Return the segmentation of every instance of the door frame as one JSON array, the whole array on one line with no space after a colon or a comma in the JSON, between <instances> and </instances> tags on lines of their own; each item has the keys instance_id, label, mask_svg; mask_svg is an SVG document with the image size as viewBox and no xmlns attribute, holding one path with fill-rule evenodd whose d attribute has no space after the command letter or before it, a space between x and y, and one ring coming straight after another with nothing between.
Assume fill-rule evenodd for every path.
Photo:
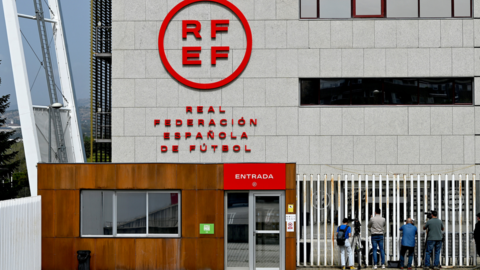
<instances>
[{"instance_id":1,"label":"door frame","mask_svg":"<svg viewBox=\"0 0 480 270\"><path fill-rule=\"evenodd\" d=\"M285 224L285 190L252 190L248 191L225 191L224 194L224 269L227 269L227 255L228 225L228 193L249 193L249 265L249 270L255 270L255 246L254 239L255 241L254 228L255 222L254 218L255 196L279 196L279 211L280 215L279 219L280 225L280 265L279 270L285 270L285 243L286 239Z\"/></svg>"}]
</instances>

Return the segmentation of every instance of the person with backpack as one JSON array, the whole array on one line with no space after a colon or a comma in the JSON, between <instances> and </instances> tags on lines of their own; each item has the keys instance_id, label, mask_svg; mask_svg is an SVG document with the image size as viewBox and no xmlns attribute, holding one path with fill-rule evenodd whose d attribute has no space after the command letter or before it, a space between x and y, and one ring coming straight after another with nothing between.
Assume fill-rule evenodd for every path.
<instances>
[{"instance_id":1,"label":"person with backpack","mask_svg":"<svg viewBox=\"0 0 480 270\"><path fill-rule=\"evenodd\" d=\"M353 266L354 264L354 259L353 252L351 246L350 241L348 240L351 235L351 227L348 226L348 219L344 217L343 221L343 225L340 225L337 229L337 244L340 248L341 260L342 269L344 270L346 269L345 264L346 266L345 257L345 252L347 253L349 265L349 269L352 270L357 269Z\"/></svg>"},{"instance_id":2,"label":"person with backpack","mask_svg":"<svg viewBox=\"0 0 480 270\"><path fill-rule=\"evenodd\" d=\"M414 254L415 242L415 238L417 234L417 228L413 225L413 221L411 217L406 220L406 224L402 226L399 230L403 232L403 235L401 243L400 258L400 269L404 269L404 255L405 257L407 250L409 254L408 257L408 270L412 270L412 263Z\"/></svg>"}]
</instances>

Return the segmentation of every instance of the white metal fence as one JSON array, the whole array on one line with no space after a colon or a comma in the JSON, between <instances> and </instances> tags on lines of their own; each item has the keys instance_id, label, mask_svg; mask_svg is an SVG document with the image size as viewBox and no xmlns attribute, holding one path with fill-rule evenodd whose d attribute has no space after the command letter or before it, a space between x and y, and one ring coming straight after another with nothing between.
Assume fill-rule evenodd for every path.
<instances>
[{"instance_id":1,"label":"white metal fence","mask_svg":"<svg viewBox=\"0 0 480 270\"><path fill-rule=\"evenodd\" d=\"M372 265L370 236L367 224L370 217L376 208L381 208L382 216L386 218L385 247L385 261L398 261L400 257L400 251L401 235L399 229L408 217L413 218L419 233L416 240L415 257L415 263L419 265L423 263L422 258L425 236L423 228L425 221L425 212L432 210L438 210L438 218L443 221L445 228L444 240L441 257L441 265L462 266L476 265L476 252L473 240L473 231L476 220L476 184L475 175L341 175L322 176L317 175L303 176L297 175L296 195L297 199L296 222L297 266L339 265L339 249L336 245L334 240L337 227L342 224L343 217L352 218L357 217L361 223L361 239L365 248L362 252L366 264ZM365 249L369 253L365 257Z\"/></svg>"},{"instance_id":2,"label":"white metal fence","mask_svg":"<svg viewBox=\"0 0 480 270\"><path fill-rule=\"evenodd\" d=\"M4 201L0 201L0 269L41 269L41 196L31 197Z\"/></svg>"}]
</instances>

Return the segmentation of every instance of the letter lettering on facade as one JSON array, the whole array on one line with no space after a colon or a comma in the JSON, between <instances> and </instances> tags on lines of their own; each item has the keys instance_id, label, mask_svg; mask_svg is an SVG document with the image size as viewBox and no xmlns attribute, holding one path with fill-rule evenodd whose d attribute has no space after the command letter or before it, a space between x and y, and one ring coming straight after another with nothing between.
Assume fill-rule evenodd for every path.
<instances>
[{"instance_id":1,"label":"letter lettering on facade","mask_svg":"<svg viewBox=\"0 0 480 270\"><path fill-rule=\"evenodd\" d=\"M197 46L193 47L183 47L182 50L182 56L183 62L182 60L183 65L201 65L201 60L199 60L200 54L201 53L192 53L190 52L197 51L201 51L201 47ZM192 60L188 58L196 58L196 60Z\"/></svg>"},{"instance_id":2,"label":"letter lettering on facade","mask_svg":"<svg viewBox=\"0 0 480 270\"><path fill-rule=\"evenodd\" d=\"M199 21L193 20L183 20L182 23L182 38L185 39L187 38L187 34L190 33L191 33L197 38L201 39L200 31L201 29L201 24ZM187 27L189 26L193 26L191 25L195 26L192 28Z\"/></svg>"}]
</instances>

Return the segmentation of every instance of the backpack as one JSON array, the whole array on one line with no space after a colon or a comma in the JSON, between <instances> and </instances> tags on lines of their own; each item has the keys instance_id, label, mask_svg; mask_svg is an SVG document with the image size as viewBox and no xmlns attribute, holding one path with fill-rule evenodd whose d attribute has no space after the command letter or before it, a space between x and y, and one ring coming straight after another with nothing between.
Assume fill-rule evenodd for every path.
<instances>
[{"instance_id":1,"label":"backpack","mask_svg":"<svg viewBox=\"0 0 480 270\"><path fill-rule=\"evenodd\" d=\"M337 234L337 245L339 246L343 246L345 245L346 237L346 233L349 227L350 226L347 226L342 230L339 229L339 230Z\"/></svg>"}]
</instances>

